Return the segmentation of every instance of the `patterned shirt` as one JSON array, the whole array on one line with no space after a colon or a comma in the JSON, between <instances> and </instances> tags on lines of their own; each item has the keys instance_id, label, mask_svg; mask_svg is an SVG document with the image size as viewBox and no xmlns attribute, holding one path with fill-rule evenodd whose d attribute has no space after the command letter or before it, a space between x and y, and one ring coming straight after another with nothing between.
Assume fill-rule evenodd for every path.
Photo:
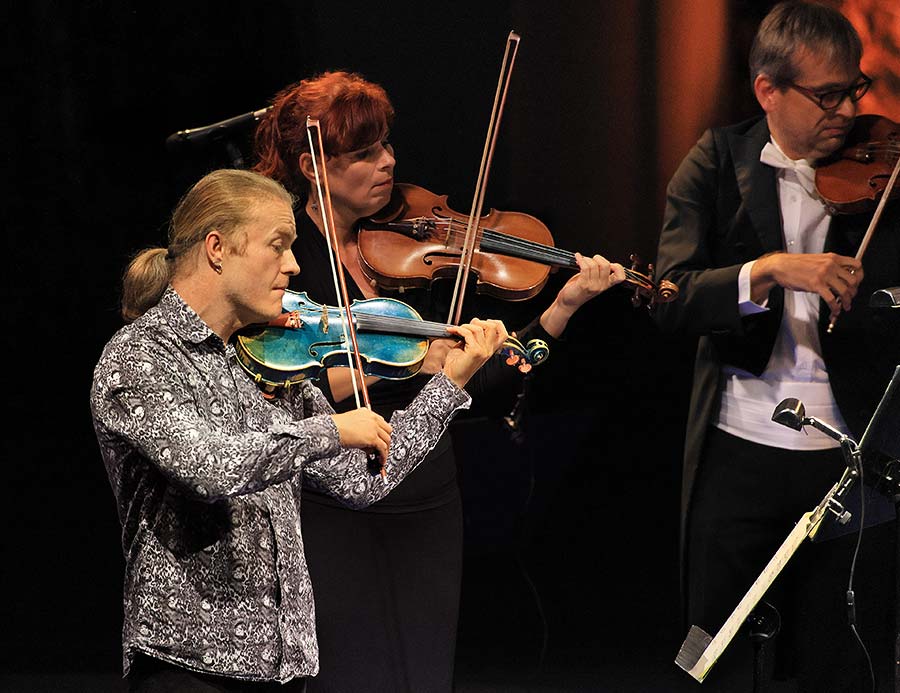
<instances>
[{"instance_id":1,"label":"patterned shirt","mask_svg":"<svg viewBox=\"0 0 900 693\"><path fill-rule=\"evenodd\" d=\"M222 342L171 287L156 307L112 337L95 369L91 400L95 429L118 508L125 556L123 658L126 675L136 650L196 671L249 680L285 680L318 673L313 597L300 528L300 479L359 508L384 497L433 447L457 409L468 407L469 397L442 374L434 377L409 407L394 414L386 483L368 471L364 452L341 448L331 408L318 389L305 381L280 398L267 401L237 363L233 346Z\"/></svg>"}]
</instances>

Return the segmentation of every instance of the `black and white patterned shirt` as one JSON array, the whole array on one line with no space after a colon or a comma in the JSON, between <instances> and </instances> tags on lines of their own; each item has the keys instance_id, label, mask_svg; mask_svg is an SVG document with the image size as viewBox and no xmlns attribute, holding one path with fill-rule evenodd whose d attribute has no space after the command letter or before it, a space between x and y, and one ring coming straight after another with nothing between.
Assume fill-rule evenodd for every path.
<instances>
[{"instance_id":1,"label":"black and white patterned shirt","mask_svg":"<svg viewBox=\"0 0 900 693\"><path fill-rule=\"evenodd\" d=\"M223 343L171 287L156 307L112 337L95 370L91 399L95 429L118 508L125 559L123 649L125 673L136 650L193 670L249 680L286 680L318 672L313 597L300 528L300 479L359 508L384 497L433 447L457 409L468 407L469 397L443 375L436 375L407 409L395 412L386 481L368 471L364 452L341 448L329 405L316 387L304 382L280 399L266 400L236 361L233 345Z\"/></svg>"}]
</instances>

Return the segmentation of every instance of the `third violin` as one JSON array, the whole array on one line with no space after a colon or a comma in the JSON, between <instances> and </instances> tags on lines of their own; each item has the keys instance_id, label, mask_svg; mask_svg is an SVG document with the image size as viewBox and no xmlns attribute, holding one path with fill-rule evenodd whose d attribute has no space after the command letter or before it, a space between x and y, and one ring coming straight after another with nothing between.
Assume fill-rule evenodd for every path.
<instances>
[{"instance_id":1,"label":"third violin","mask_svg":"<svg viewBox=\"0 0 900 693\"><path fill-rule=\"evenodd\" d=\"M846 138L843 147L817 166L815 180L818 193L834 213L858 214L872 210L885 189L900 155L900 124L882 116L868 114L858 116ZM888 199L896 199L900 194L900 187L894 187L888 194Z\"/></svg>"}]
</instances>

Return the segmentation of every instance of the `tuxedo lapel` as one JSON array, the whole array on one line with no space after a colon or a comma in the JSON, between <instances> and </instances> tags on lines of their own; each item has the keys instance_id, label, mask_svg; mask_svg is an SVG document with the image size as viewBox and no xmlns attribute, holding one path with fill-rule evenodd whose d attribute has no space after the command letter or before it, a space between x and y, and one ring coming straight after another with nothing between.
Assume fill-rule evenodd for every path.
<instances>
[{"instance_id":1,"label":"tuxedo lapel","mask_svg":"<svg viewBox=\"0 0 900 693\"><path fill-rule=\"evenodd\" d=\"M731 133L729 139L737 183L745 206L764 252L767 253L783 249L784 245L776 182L775 169L760 162L760 152L769 140L769 133L766 121L764 117L745 134Z\"/></svg>"}]
</instances>

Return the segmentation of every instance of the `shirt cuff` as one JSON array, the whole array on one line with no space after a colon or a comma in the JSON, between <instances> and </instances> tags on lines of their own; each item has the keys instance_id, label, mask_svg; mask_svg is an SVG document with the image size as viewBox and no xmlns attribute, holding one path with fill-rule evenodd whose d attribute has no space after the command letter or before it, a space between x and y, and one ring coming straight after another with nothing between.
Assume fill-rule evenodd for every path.
<instances>
[{"instance_id":1,"label":"shirt cuff","mask_svg":"<svg viewBox=\"0 0 900 693\"><path fill-rule=\"evenodd\" d=\"M739 314L743 317L769 311L767 310L768 297L762 304L757 304L751 300L751 285L750 276L752 268L756 260L744 264L741 268L738 279L738 304Z\"/></svg>"},{"instance_id":2,"label":"shirt cuff","mask_svg":"<svg viewBox=\"0 0 900 693\"><path fill-rule=\"evenodd\" d=\"M471 402L471 397L465 390L461 389L447 377L444 372L440 371L434 375L422 389L420 397L424 392L426 397L434 402L433 409L434 414L441 417L448 417L459 409L468 409Z\"/></svg>"}]
</instances>

